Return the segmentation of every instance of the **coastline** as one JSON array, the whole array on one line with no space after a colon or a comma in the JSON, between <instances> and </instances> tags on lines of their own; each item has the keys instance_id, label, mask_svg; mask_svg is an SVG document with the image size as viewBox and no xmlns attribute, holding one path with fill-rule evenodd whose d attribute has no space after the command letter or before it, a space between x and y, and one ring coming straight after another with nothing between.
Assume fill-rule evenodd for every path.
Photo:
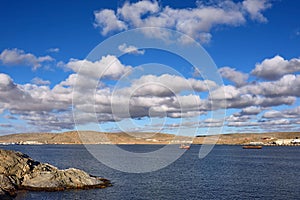
<instances>
[{"instance_id":1,"label":"coastline","mask_svg":"<svg viewBox=\"0 0 300 200\"><path fill-rule=\"evenodd\" d=\"M178 145L184 143L196 145L206 144L227 145L244 145L253 142L257 142L265 146L300 146L298 142L294 144L291 142L300 136L300 132L289 132L267 133L238 133L232 134L210 135L201 135L196 137L184 136L179 136L170 134L158 133L130 133L130 135L125 133L106 133L90 131L69 131L71 132L57 133L33 133L15 134L0 136L0 145L55 145L108 145L167 145L171 144Z\"/></svg>"}]
</instances>

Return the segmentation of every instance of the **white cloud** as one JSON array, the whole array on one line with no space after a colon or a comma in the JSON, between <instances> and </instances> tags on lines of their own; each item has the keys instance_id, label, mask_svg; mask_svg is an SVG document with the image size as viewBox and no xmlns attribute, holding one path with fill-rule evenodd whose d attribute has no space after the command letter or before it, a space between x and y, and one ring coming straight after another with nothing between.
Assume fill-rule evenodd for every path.
<instances>
[{"instance_id":1,"label":"white cloud","mask_svg":"<svg viewBox=\"0 0 300 200\"><path fill-rule=\"evenodd\" d=\"M31 80L31 81L33 84L40 85L49 85L52 83L48 80L44 80L38 77L36 77Z\"/></svg>"},{"instance_id":2,"label":"white cloud","mask_svg":"<svg viewBox=\"0 0 300 200\"><path fill-rule=\"evenodd\" d=\"M123 53L134 54L138 54L143 55L145 52L145 50L138 50L138 48L132 45L127 46L127 44L125 43L121 44L123 45L119 45L118 49Z\"/></svg>"},{"instance_id":3,"label":"white cloud","mask_svg":"<svg viewBox=\"0 0 300 200\"><path fill-rule=\"evenodd\" d=\"M235 87L230 85L225 85L227 86L222 86L218 88L210 93L210 98L216 100L222 100L226 99L227 100L231 99L235 99L241 96L241 94L239 90Z\"/></svg>"},{"instance_id":4,"label":"white cloud","mask_svg":"<svg viewBox=\"0 0 300 200\"><path fill-rule=\"evenodd\" d=\"M0 91L8 91L16 87L16 85L14 84L12 79L6 74L0 73Z\"/></svg>"},{"instance_id":5,"label":"white cloud","mask_svg":"<svg viewBox=\"0 0 300 200\"><path fill-rule=\"evenodd\" d=\"M142 20L142 16L144 16L148 14L152 14L157 13L160 9L160 8L157 1L147 1L143 0L145 1L139 1L135 3L133 3L125 2L125 4L117 10L117 14L125 20L123 21L125 21L135 27L142 27L144 21Z\"/></svg>"},{"instance_id":6,"label":"white cloud","mask_svg":"<svg viewBox=\"0 0 300 200\"><path fill-rule=\"evenodd\" d=\"M263 117L266 118L300 118L300 106L296 107L292 109L288 109L280 111L276 110L272 110L268 111L265 113L264 113Z\"/></svg>"},{"instance_id":7,"label":"white cloud","mask_svg":"<svg viewBox=\"0 0 300 200\"><path fill-rule=\"evenodd\" d=\"M245 0L242 4L231 1L218 1L210 5L200 4L199 2L197 8L172 8L169 6L162 7L156 0L150 1L144 0L133 3L125 2L123 6L119 7L116 12L108 9L100 10L95 12L95 26L100 28L102 35L108 34L109 32L126 30L130 28L149 27L161 27L170 28L182 32L203 43L209 42L211 38L211 30L213 27L225 25L230 26L237 26L246 23L246 16L249 14L253 20L261 22L267 21L262 12L271 6L266 0L262 1L255 1L254 3L248 0ZM160 33L156 31L153 36L161 35L159 36L165 38L163 31Z\"/></svg>"},{"instance_id":8,"label":"white cloud","mask_svg":"<svg viewBox=\"0 0 300 200\"><path fill-rule=\"evenodd\" d=\"M272 111L266 111L268 112L264 113L263 117L266 118L276 118L283 117L283 113L279 111L275 110L270 110Z\"/></svg>"},{"instance_id":9,"label":"white cloud","mask_svg":"<svg viewBox=\"0 0 300 200\"><path fill-rule=\"evenodd\" d=\"M261 22L267 22L267 20L262 14L263 11L271 7L271 3L267 0L246 0L242 2L244 9L248 12L253 20L257 20Z\"/></svg>"},{"instance_id":10,"label":"white cloud","mask_svg":"<svg viewBox=\"0 0 300 200\"><path fill-rule=\"evenodd\" d=\"M296 90L290 91L289 92L288 87L282 89L282 93L277 93L280 88L276 89L278 90L273 89L280 86L273 86L272 88L268 88L269 86L261 87L264 84L271 84L268 82L260 83L261 85L247 85L240 88L237 88L231 85L222 86L210 92L210 96L209 99L213 100L214 105L218 108L244 108L252 106L257 106L266 107L282 105L284 104L289 105L293 104L296 100L296 97L293 96L298 94L292 93Z\"/></svg>"},{"instance_id":11,"label":"white cloud","mask_svg":"<svg viewBox=\"0 0 300 200\"><path fill-rule=\"evenodd\" d=\"M296 107L292 109L288 109L283 111L283 113L287 115L292 118L297 117L295 116L300 116L300 106Z\"/></svg>"},{"instance_id":12,"label":"white cloud","mask_svg":"<svg viewBox=\"0 0 300 200\"><path fill-rule=\"evenodd\" d=\"M266 59L261 63L256 64L255 68L251 73L256 76L262 78L269 80L276 80L283 76L284 75L296 72L300 72L300 59L296 58L294 58L290 60L286 60L282 57L278 55L270 59Z\"/></svg>"},{"instance_id":13,"label":"white cloud","mask_svg":"<svg viewBox=\"0 0 300 200\"><path fill-rule=\"evenodd\" d=\"M250 120L251 118L250 116L246 115L242 115L238 116L234 115L231 115L225 119L227 120L225 121L230 122L246 122Z\"/></svg>"},{"instance_id":14,"label":"white cloud","mask_svg":"<svg viewBox=\"0 0 300 200\"><path fill-rule=\"evenodd\" d=\"M103 35L107 35L109 32L114 31L120 31L125 30L127 29L127 25L122 21L118 19L113 10L105 9L104 10L96 11L94 13L95 17L95 21L94 26L97 27L103 27L101 33Z\"/></svg>"},{"instance_id":15,"label":"white cloud","mask_svg":"<svg viewBox=\"0 0 300 200\"><path fill-rule=\"evenodd\" d=\"M262 110L260 107L254 106L249 106L251 107L247 107L243 109L242 108L241 115L255 115L259 114Z\"/></svg>"},{"instance_id":16,"label":"white cloud","mask_svg":"<svg viewBox=\"0 0 300 200\"><path fill-rule=\"evenodd\" d=\"M261 124L258 122L252 121L249 121L245 122L228 122L227 126L232 127L245 127L254 126L258 126Z\"/></svg>"},{"instance_id":17,"label":"white cloud","mask_svg":"<svg viewBox=\"0 0 300 200\"><path fill-rule=\"evenodd\" d=\"M114 56L108 55L97 61L77 60L71 59L65 66L75 71L51 89L49 81L36 78L27 84L16 84L8 74L0 74L0 113L7 111L10 116L18 116L18 120L24 120L28 125L42 131L48 131L74 128L71 108L80 111L79 124L90 123L96 111L99 122L116 121L131 118L156 117L182 118L193 117L209 113L209 111L223 108L239 110L225 119L228 127L243 127L250 126L268 130L275 127L284 126L289 127L299 122L300 112L300 107L284 110L277 110L276 106L294 104L300 93L300 75L287 74L275 81L259 81L255 83L246 83L246 75L231 68L221 68L220 73L225 77L232 80L236 85L227 85L219 87L212 81L205 81L168 74L135 76L129 73L128 82L123 85L113 88L104 81L98 83L98 75L102 73L104 78L109 79L109 83L115 84L117 79L126 73L132 72L132 67L124 65ZM223 124L219 121L215 121L211 118L197 124L200 127L217 127ZM268 109L261 118L260 113ZM74 104L72 105L72 97L75 97ZM214 91L208 91L209 87ZM123 83L124 79L118 82ZM200 96L205 98L201 100Z\"/></svg>"},{"instance_id":18,"label":"white cloud","mask_svg":"<svg viewBox=\"0 0 300 200\"><path fill-rule=\"evenodd\" d=\"M22 50L18 49L4 49L0 55L0 61L5 65L23 65L32 67L33 70L35 70L40 67L42 63L51 61L55 60L53 58L47 55L47 56L36 57L36 56L30 53L26 53Z\"/></svg>"},{"instance_id":19,"label":"white cloud","mask_svg":"<svg viewBox=\"0 0 300 200\"><path fill-rule=\"evenodd\" d=\"M14 83L12 79L8 75L4 74L0 74L0 101L5 109L7 109L12 112L33 111L48 112L52 110L64 110L68 109L71 102L71 98L65 99L61 101L53 91L51 91L49 87L44 85L40 86L33 84L27 84L21 85Z\"/></svg>"},{"instance_id":20,"label":"white cloud","mask_svg":"<svg viewBox=\"0 0 300 200\"><path fill-rule=\"evenodd\" d=\"M245 85L248 78L249 77L248 74L245 74L241 72L235 70L235 69L228 67L223 67L218 70L222 77L227 79L231 81L237 85L235 86L241 86Z\"/></svg>"},{"instance_id":21,"label":"white cloud","mask_svg":"<svg viewBox=\"0 0 300 200\"><path fill-rule=\"evenodd\" d=\"M296 75L288 74L289 75L285 75L280 79L276 81L270 82L260 82L256 84L254 84L248 85L240 89L244 93L249 93L257 95L262 95L270 97L283 97L292 96L299 97L300 95L300 75Z\"/></svg>"},{"instance_id":22,"label":"white cloud","mask_svg":"<svg viewBox=\"0 0 300 200\"><path fill-rule=\"evenodd\" d=\"M191 92L195 91L196 92L200 92L207 91L211 88L217 87L216 83L212 81L206 80L208 81L203 81L190 78L188 79L179 76L167 74L163 74L159 76L151 75L145 75L136 80L132 80L132 84L131 87L123 89L126 94L134 92L133 95L140 96L172 96L181 92L187 91Z\"/></svg>"},{"instance_id":23,"label":"white cloud","mask_svg":"<svg viewBox=\"0 0 300 200\"><path fill-rule=\"evenodd\" d=\"M200 127L219 127L223 126L223 122L224 124L223 120L218 119L208 118L209 119L205 119L202 123L202 120L199 124Z\"/></svg>"},{"instance_id":24,"label":"white cloud","mask_svg":"<svg viewBox=\"0 0 300 200\"><path fill-rule=\"evenodd\" d=\"M28 129L31 125L33 131L45 131L60 130L66 128L74 129L74 124L72 121L72 114L71 110L72 100L72 89L66 90L59 93L56 89L51 90L48 86L42 85L41 86L34 84L26 84L22 85L14 83L14 81L8 75L4 74L0 74L0 110L7 110L10 114L10 116L14 116L18 115L20 120L24 120L27 124ZM18 129L18 131L25 131L23 126L21 129L17 124L13 127Z\"/></svg>"},{"instance_id":25,"label":"white cloud","mask_svg":"<svg viewBox=\"0 0 300 200\"><path fill-rule=\"evenodd\" d=\"M173 118L199 116L205 109L205 101L200 99L199 95L182 95L174 96L173 94L165 95L159 95L159 90L154 92L154 94L158 92L158 95L144 96L150 88L141 89L140 93L129 97L129 104L127 102L128 95L126 93L126 88L120 88L125 91L115 94L108 88L104 86L100 88L91 87L95 82L91 83L90 80L95 81L93 77L89 77L87 72L84 76L79 74L71 74L67 79L56 85L51 89L46 85L41 85L36 83L23 85L17 84L6 74L0 74L0 108L2 112L6 110L13 116L18 115L18 119L27 122L28 126L36 127L35 131L48 131L74 128L73 118L71 110L72 104L72 97L75 97L73 108L81 112L79 124L89 123L93 117L94 111L101 122L120 120L130 117L136 118L145 117L163 117L167 116ZM162 76L143 77L139 80L135 80L132 84L145 83L149 80L158 81L162 84L168 84L168 87L174 87L175 91L179 93L190 88L201 91L207 90L205 82L192 79L186 79L169 75ZM75 83L79 84L79 90L73 91ZM118 109L118 114L113 113L112 106ZM129 106L130 116L126 111L126 106ZM36 78L35 81L39 81L46 82ZM183 84L192 85L187 86ZM171 79L176 81L170 81Z\"/></svg>"},{"instance_id":26,"label":"white cloud","mask_svg":"<svg viewBox=\"0 0 300 200\"><path fill-rule=\"evenodd\" d=\"M291 123L292 122L287 119L276 119L276 120L258 121L254 121L238 122L228 122L228 124L226 125L233 127L245 127L254 126L258 126L264 129L266 129L271 126L282 125L290 125ZM275 129L276 131L276 128Z\"/></svg>"},{"instance_id":27,"label":"white cloud","mask_svg":"<svg viewBox=\"0 0 300 200\"><path fill-rule=\"evenodd\" d=\"M101 77L101 78L105 78L114 79L118 78L122 75L130 71L133 68L130 66L126 66L121 63L116 56L108 55L107 56L103 56L99 61L91 62L93 61L71 59L65 66L71 69L75 72L83 76L86 76L90 78L95 78L97 79Z\"/></svg>"},{"instance_id":28,"label":"white cloud","mask_svg":"<svg viewBox=\"0 0 300 200\"><path fill-rule=\"evenodd\" d=\"M51 48L47 50L48 52L57 53L61 50L58 48Z\"/></svg>"},{"instance_id":29,"label":"white cloud","mask_svg":"<svg viewBox=\"0 0 300 200\"><path fill-rule=\"evenodd\" d=\"M286 105L290 105L294 103L296 99L295 97L276 97L272 98L268 97L255 96L250 94L244 94L235 99L231 99L226 101L226 108L243 108L253 106L269 107L273 106Z\"/></svg>"},{"instance_id":30,"label":"white cloud","mask_svg":"<svg viewBox=\"0 0 300 200\"><path fill-rule=\"evenodd\" d=\"M40 112L32 111L30 112L25 112L21 113L20 119L26 121L32 128L34 132L43 132L56 131L60 131L63 129L74 129L74 122L72 116L72 112L69 111L65 112L59 112L53 113L47 112ZM20 131L24 132L24 129Z\"/></svg>"}]
</instances>

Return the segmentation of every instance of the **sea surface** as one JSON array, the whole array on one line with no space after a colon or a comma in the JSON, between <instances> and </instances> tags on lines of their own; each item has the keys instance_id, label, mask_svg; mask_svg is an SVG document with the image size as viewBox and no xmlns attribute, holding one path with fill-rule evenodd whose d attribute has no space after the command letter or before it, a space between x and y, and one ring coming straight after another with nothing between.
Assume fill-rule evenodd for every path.
<instances>
[{"instance_id":1,"label":"sea surface","mask_svg":"<svg viewBox=\"0 0 300 200\"><path fill-rule=\"evenodd\" d=\"M93 175L104 177L112 181L113 186L105 189L79 190L72 190L60 192L20 192L16 199L27 200L48 200L105 199L111 200L118 199L168 199L172 200L203 199L278 199L300 199L300 147L264 147L260 150L253 149L246 150L239 146L216 145L210 153L204 158L200 160L198 156L200 145L194 145L181 157L173 163L165 168L154 172L138 174L121 172L110 168L97 161L82 145L10 145L6 146L0 145L0 148L7 149L17 150L27 154L34 159L41 162L47 162L60 168L68 168L73 167L82 169ZM155 150L162 146L156 145L126 145L121 147L129 151L138 152L142 151L147 152Z\"/></svg>"}]
</instances>

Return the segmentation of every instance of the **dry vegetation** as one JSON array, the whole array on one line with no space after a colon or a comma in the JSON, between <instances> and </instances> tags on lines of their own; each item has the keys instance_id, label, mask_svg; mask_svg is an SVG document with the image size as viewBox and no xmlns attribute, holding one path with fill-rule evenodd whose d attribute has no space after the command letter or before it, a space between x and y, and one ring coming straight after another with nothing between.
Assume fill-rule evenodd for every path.
<instances>
[{"instance_id":1,"label":"dry vegetation","mask_svg":"<svg viewBox=\"0 0 300 200\"><path fill-rule=\"evenodd\" d=\"M244 144L248 143L252 141L261 142L270 142L274 141L278 139L292 139L296 137L300 137L300 132L258 133L236 134L225 134L217 136L211 136L191 137L177 136L169 134L155 133L132 133L128 134L124 133L105 133L90 131L70 131L72 132L56 133L36 133L16 134L1 136L0 139L0 143L21 143L27 141L34 141L39 143L48 144L83 144L81 143L90 144L159 144L180 143L183 141L193 141L194 144L213 143L217 140L217 144Z\"/></svg>"}]
</instances>

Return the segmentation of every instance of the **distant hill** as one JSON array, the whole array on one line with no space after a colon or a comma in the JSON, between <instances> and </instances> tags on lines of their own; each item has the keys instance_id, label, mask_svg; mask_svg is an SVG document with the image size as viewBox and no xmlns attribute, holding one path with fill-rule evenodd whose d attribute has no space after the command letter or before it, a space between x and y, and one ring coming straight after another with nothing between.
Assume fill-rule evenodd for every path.
<instances>
[{"instance_id":1,"label":"distant hill","mask_svg":"<svg viewBox=\"0 0 300 200\"><path fill-rule=\"evenodd\" d=\"M293 139L297 137L300 138L300 132L271 132L269 133L242 133L228 134L224 134L220 135L218 139L217 144L247 144L251 142L257 142L270 143L277 140L278 139ZM194 139L194 143L198 144L203 142L203 138L202 137ZM210 137L212 136L208 136L208 138Z\"/></svg>"},{"instance_id":2,"label":"distant hill","mask_svg":"<svg viewBox=\"0 0 300 200\"><path fill-rule=\"evenodd\" d=\"M194 144L213 143L217 140L217 144L246 144L253 141L258 142L263 142L265 143L274 141L278 139L292 139L298 137L300 138L300 132L255 133L247 133L227 134L211 136L185 137L187 136L176 136L171 134L155 133L130 133L128 134L120 132L121 133L106 133L90 131L69 131L71 132L57 133L33 133L15 134L0 136L0 143L8 143L31 144L103 144L166 144L173 143L177 144L182 143L190 143L192 140Z\"/></svg>"}]
</instances>

